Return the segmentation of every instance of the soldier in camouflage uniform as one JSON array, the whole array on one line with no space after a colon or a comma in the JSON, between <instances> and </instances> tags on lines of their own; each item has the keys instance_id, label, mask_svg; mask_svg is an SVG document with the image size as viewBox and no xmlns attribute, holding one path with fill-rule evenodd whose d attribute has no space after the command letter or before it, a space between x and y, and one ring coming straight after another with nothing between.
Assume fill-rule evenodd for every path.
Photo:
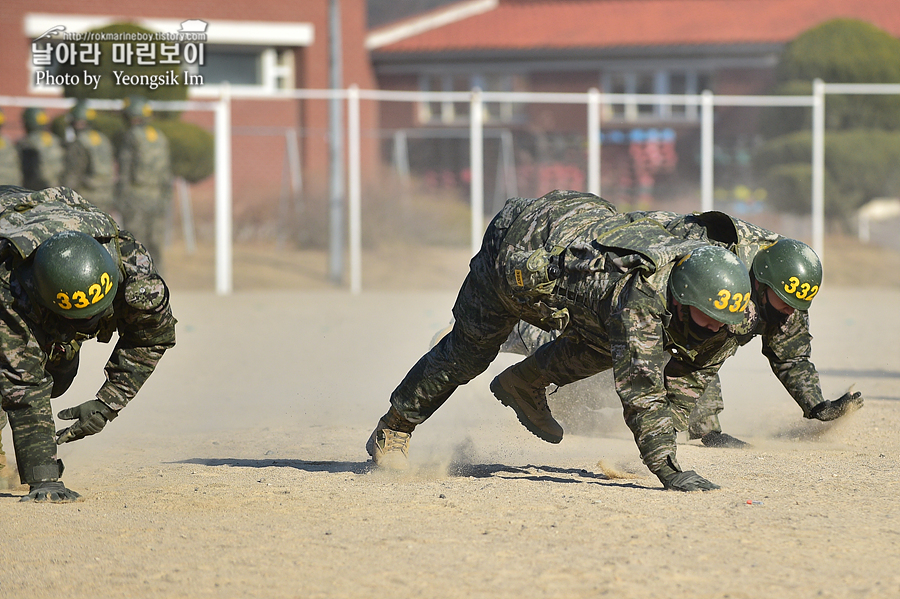
<instances>
[{"instance_id":1,"label":"soldier in camouflage uniform","mask_svg":"<svg viewBox=\"0 0 900 599\"><path fill-rule=\"evenodd\" d=\"M124 226L146 245L159 271L162 272L162 250L164 245L166 217L171 200L173 177L171 168L168 141L160 130L147 123L153 111L145 99L135 96L126 100L124 116L129 126L117 157L119 169L116 195Z\"/></svg>"},{"instance_id":2,"label":"soldier in camouflage uniform","mask_svg":"<svg viewBox=\"0 0 900 599\"><path fill-rule=\"evenodd\" d=\"M30 488L23 500L67 502L80 497L61 482L62 462L58 460L56 446L100 432L136 394L153 371L164 352L175 344L175 320L170 309L168 290L144 247L129 233L119 229L113 219L68 188L53 188L35 192L7 185L0 188L0 344L0 398L12 431L19 477ZM107 379L94 398L59 412L58 418L75 421L71 426L55 432L50 400L66 391L77 373L80 346L91 338L107 344L116 332L119 337L105 368Z\"/></svg>"},{"instance_id":3,"label":"soldier in camouflage uniform","mask_svg":"<svg viewBox=\"0 0 900 599\"><path fill-rule=\"evenodd\" d=\"M729 249L751 266L750 272L753 289L748 316L749 330L736 338L740 345L745 345L758 335L762 338L762 352L768 359L773 372L802 410L805 418L830 421L861 408L864 402L860 393L846 394L836 400L825 400L822 394L818 372L810 360L811 350L808 310L821 285L822 277L821 262L811 249L800 241L784 238L773 232L720 212L686 215L664 212L647 212L647 217L655 219L678 237L706 241ZM688 430L690 439L700 439L704 445L715 447L744 447L746 443L722 431L717 415L724 409L719 378L717 374L691 412ZM531 355L542 345L555 339L559 332L544 330L520 321L500 351Z\"/></svg>"},{"instance_id":4,"label":"soldier in camouflage uniform","mask_svg":"<svg viewBox=\"0 0 900 599\"><path fill-rule=\"evenodd\" d=\"M63 185L79 193L82 197L110 215L118 211L113 202L113 191L115 180L115 163L113 146L107 136L93 127L92 123L96 116L95 110L87 107L85 100L80 100L69 113L69 121L75 136L66 146L66 170L63 177Z\"/></svg>"},{"instance_id":5,"label":"soldier in camouflage uniform","mask_svg":"<svg viewBox=\"0 0 900 599\"><path fill-rule=\"evenodd\" d=\"M545 390L549 384L564 385L612 368L625 419L633 433L643 461L668 489L691 491L718 487L692 471L683 472L675 458L676 430L685 430L692 406L727 357L738 347L733 334L741 330L751 284L744 264L731 252L704 242L679 238L641 214L617 214L613 205L591 194L557 191L537 199L510 199L487 228L481 250L470 263L470 272L459 293L453 312L454 328L414 366L391 395L391 406L367 442L367 450L378 466L405 468L409 441L415 426L427 419L455 390L485 370L520 319L546 330L562 330L560 337L495 378L490 388L502 403L513 408L521 422L533 433L550 442L560 442L563 433L548 412Z\"/></svg>"},{"instance_id":6,"label":"soldier in camouflage uniform","mask_svg":"<svg viewBox=\"0 0 900 599\"><path fill-rule=\"evenodd\" d=\"M8 137L0 133L0 185L21 185L21 166L17 150ZM0 131L5 123L5 116L2 110L0 110Z\"/></svg>"},{"instance_id":7,"label":"soldier in camouflage uniform","mask_svg":"<svg viewBox=\"0 0 900 599\"><path fill-rule=\"evenodd\" d=\"M42 189L61 185L63 172L65 167L65 152L58 138L49 129L49 117L43 109L32 107L26 109L23 113L23 120L26 131L26 136L19 140L17 145L22 171L22 185L29 189Z\"/></svg>"}]
</instances>

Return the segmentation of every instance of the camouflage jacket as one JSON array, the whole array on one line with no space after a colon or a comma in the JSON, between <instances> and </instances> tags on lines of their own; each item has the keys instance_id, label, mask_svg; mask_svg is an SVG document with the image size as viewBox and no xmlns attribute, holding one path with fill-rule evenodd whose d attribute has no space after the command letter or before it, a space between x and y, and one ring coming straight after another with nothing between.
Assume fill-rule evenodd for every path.
<instances>
[{"instance_id":1,"label":"camouflage jacket","mask_svg":"<svg viewBox=\"0 0 900 599\"><path fill-rule=\"evenodd\" d=\"M0 185L21 185L21 168L20 161L17 150L11 143L7 137L0 135Z\"/></svg>"},{"instance_id":2,"label":"camouflage jacket","mask_svg":"<svg viewBox=\"0 0 900 599\"><path fill-rule=\"evenodd\" d=\"M55 188L33 193L19 188L0 188L0 319L0 361L3 375L0 379L0 397L4 403L35 403L50 396L53 380L46 370L47 365L73 360L84 342L94 337L105 344L117 333L117 341L105 368L107 379L96 395L114 410L122 409L135 395L153 371L165 351L175 344L175 321L171 311L167 286L156 272L146 251L129 233L118 229L112 219L67 188ZM119 264L120 282L112 311L101 318L91 331L76 330L70 322L45 308L33 298L29 276L31 255L40 242L59 230L78 230L94 236L108 249Z\"/></svg>"},{"instance_id":3,"label":"camouflage jacket","mask_svg":"<svg viewBox=\"0 0 900 599\"><path fill-rule=\"evenodd\" d=\"M677 259L704 245L705 241L678 238L645 213L618 214L611 204L593 195L575 192L554 192L536 200L518 200L527 204L510 224L496 266L508 285L510 295L526 307L521 311L530 323L545 329L556 328L578 335L589 345L611 357L617 393L622 401L626 423L632 430L643 460L656 473L675 455L675 431L685 429L690 411L725 359L736 351L741 327L723 327L717 334L703 340L690 337L670 310L667 287L669 275ZM559 277L552 279L554 265L559 269Z\"/></svg>"},{"instance_id":4,"label":"camouflage jacket","mask_svg":"<svg viewBox=\"0 0 900 599\"><path fill-rule=\"evenodd\" d=\"M86 129L76 132L75 139L66 145L66 167L62 185L76 191L86 199L102 209L107 210L112 209L113 193L115 174L115 162L112 144L105 135L95 129Z\"/></svg>"},{"instance_id":5,"label":"camouflage jacket","mask_svg":"<svg viewBox=\"0 0 900 599\"><path fill-rule=\"evenodd\" d=\"M60 186L64 169L65 155L63 148L57 136L48 131L35 130L19 140L17 145L22 171L22 186L28 189L37 190Z\"/></svg>"},{"instance_id":6,"label":"camouflage jacket","mask_svg":"<svg viewBox=\"0 0 900 599\"><path fill-rule=\"evenodd\" d=\"M117 157L119 166L117 189L117 196L122 203L149 213L164 213L170 196L173 177L170 162L168 139L157 129L148 125L133 126L127 131Z\"/></svg>"}]
</instances>

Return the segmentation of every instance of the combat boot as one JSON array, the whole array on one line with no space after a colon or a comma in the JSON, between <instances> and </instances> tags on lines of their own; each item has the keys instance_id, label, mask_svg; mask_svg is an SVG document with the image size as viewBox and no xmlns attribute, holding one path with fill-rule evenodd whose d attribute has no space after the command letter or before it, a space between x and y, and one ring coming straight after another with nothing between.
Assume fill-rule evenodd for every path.
<instances>
[{"instance_id":1,"label":"combat boot","mask_svg":"<svg viewBox=\"0 0 900 599\"><path fill-rule=\"evenodd\" d=\"M388 428L384 420L380 420L376 428L371 435L366 445L366 450L377 466L391 470L405 470L409 469L408 452L411 434Z\"/></svg>"},{"instance_id":2,"label":"combat boot","mask_svg":"<svg viewBox=\"0 0 900 599\"><path fill-rule=\"evenodd\" d=\"M563 428L553 417L547 402L546 387L552 382L537 369L533 355L507 369L493 379L490 385L491 392L506 406L510 407L515 411L520 423L536 436L550 443L560 443L563 436Z\"/></svg>"}]
</instances>

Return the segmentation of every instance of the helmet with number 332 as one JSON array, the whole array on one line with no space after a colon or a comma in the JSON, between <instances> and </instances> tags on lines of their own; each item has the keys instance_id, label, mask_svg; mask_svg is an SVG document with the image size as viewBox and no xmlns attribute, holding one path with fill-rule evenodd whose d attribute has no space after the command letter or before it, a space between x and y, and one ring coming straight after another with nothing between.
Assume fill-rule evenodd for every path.
<instances>
[{"instance_id":1,"label":"helmet with number 332","mask_svg":"<svg viewBox=\"0 0 900 599\"><path fill-rule=\"evenodd\" d=\"M797 310L805 311L809 308L811 301L820 289L823 274L821 262L815 252L808 245L793 239L784 238L758 252L753 261L752 272L756 280L770 287L782 301Z\"/></svg>"},{"instance_id":2,"label":"helmet with number 332","mask_svg":"<svg viewBox=\"0 0 900 599\"><path fill-rule=\"evenodd\" d=\"M680 259L673 268L669 280L669 288L675 299L682 305L695 307L708 316L722 323L733 325L741 323L744 317L744 310L749 302L751 287L750 279L745 264L732 252L717 246L702 246Z\"/></svg>"},{"instance_id":3,"label":"helmet with number 332","mask_svg":"<svg viewBox=\"0 0 900 599\"><path fill-rule=\"evenodd\" d=\"M73 231L64 231L53 235L40 244L35 252L32 270L34 285L40 303L55 313L70 319L88 319L102 313L113 303L118 287L118 268L110 253L94 238L84 233Z\"/></svg>"}]
</instances>

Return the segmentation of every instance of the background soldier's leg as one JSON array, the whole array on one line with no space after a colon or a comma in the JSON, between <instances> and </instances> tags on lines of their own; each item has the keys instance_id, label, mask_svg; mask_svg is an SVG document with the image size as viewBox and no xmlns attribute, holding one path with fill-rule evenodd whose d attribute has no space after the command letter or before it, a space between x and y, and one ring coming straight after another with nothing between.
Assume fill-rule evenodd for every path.
<instances>
[{"instance_id":1,"label":"background soldier's leg","mask_svg":"<svg viewBox=\"0 0 900 599\"><path fill-rule=\"evenodd\" d=\"M717 415L723 410L724 406L722 397L720 380L717 374L700 397L690 415L688 430L690 439L699 439L711 432L721 432L721 426Z\"/></svg>"},{"instance_id":2,"label":"background soldier's leg","mask_svg":"<svg viewBox=\"0 0 900 599\"><path fill-rule=\"evenodd\" d=\"M51 392L51 398L55 398L61 396L71 385L77 373L80 360L80 354L76 352L74 358L70 360L61 359L57 362L49 362L44 370L53 378L53 386Z\"/></svg>"},{"instance_id":3,"label":"background soldier's leg","mask_svg":"<svg viewBox=\"0 0 900 599\"><path fill-rule=\"evenodd\" d=\"M609 354L585 343L579 335L570 333L563 333L559 338L538 348L534 355L535 362L539 370L553 383L560 387L573 382L595 375L612 367L612 361Z\"/></svg>"}]
</instances>

